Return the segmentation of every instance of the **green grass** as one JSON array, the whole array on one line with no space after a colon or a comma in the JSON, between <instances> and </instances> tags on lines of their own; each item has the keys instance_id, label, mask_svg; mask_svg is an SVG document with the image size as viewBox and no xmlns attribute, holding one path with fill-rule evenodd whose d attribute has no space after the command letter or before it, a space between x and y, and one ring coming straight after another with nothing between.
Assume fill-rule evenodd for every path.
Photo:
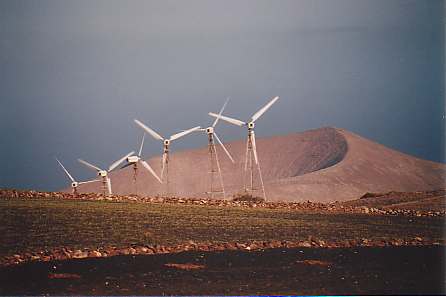
<instances>
[{"instance_id":1,"label":"green grass","mask_svg":"<svg viewBox=\"0 0 446 297\"><path fill-rule=\"evenodd\" d=\"M0 199L0 255L9 255L14 253L62 247L79 248L88 247L93 248L107 246L127 246L131 244L155 244L170 245L182 243L192 240L196 242L226 242L260 240L307 240L309 236L329 242L366 238L374 240L405 239L412 239L416 236L434 240L443 240L443 218L376 216L353 214L311 214L282 209L239 208L198 206L170 204L128 203L42 199L34 200Z\"/></svg>"}]
</instances>

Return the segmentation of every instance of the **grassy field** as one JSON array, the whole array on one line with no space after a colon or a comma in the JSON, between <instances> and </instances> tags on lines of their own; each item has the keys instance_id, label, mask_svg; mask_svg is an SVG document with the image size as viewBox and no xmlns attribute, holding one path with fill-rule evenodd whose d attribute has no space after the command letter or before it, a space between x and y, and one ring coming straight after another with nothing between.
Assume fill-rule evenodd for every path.
<instances>
[{"instance_id":1,"label":"grassy field","mask_svg":"<svg viewBox=\"0 0 446 297\"><path fill-rule=\"evenodd\" d=\"M172 245L186 242L191 240L197 243L204 242L226 242L260 240L307 240L309 236L329 242L366 238L371 240L412 239L417 236L428 239L439 240L443 239L443 218L406 217L394 216L374 216L354 214L306 214L290 210L276 209L216 207L169 204L128 203L44 199L30 200L7 199L3 198L0 202L0 255L10 255L16 253L61 247L80 248L87 247L92 248L108 246L124 247L133 244L149 244Z\"/></svg>"}]
</instances>

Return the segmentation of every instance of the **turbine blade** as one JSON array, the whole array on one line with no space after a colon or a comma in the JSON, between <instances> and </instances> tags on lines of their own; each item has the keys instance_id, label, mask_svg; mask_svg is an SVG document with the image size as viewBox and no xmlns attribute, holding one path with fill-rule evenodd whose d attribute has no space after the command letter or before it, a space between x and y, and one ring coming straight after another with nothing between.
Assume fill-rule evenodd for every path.
<instances>
[{"instance_id":1,"label":"turbine blade","mask_svg":"<svg viewBox=\"0 0 446 297\"><path fill-rule=\"evenodd\" d=\"M231 155L222 142L215 132L214 131L214 135L217 140L222 147L226 154L232 162L233 163L235 163L234 160Z\"/></svg>"},{"instance_id":2,"label":"turbine blade","mask_svg":"<svg viewBox=\"0 0 446 297\"><path fill-rule=\"evenodd\" d=\"M229 96L226 101L222 107L218 115L221 116L229 100ZM212 125L213 129L215 127L218 122L220 118L218 117L217 116L213 124Z\"/></svg>"},{"instance_id":3,"label":"turbine blade","mask_svg":"<svg viewBox=\"0 0 446 297\"><path fill-rule=\"evenodd\" d=\"M133 151L129 153L113 163L109 168L108 172L112 171L113 170L126 159L130 156L134 154L134 151Z\"/></svg>"},{"instance_id":4,"label":"turbine blade","mask_svg":"<svg viewBox=\"0 0 446 297\"><path fill-rule=\"evenodd\" d=\"M238 126L242 126L246 125L246 123L237 119L231 118L226 116L220 115L210 112L209 115L214 117L219 118L226 121L230 123Z\"/></svg>"},{"instance_id":5,"label":"turbine blade","mask_svg":"<svg viewBox=\"0 0 446 297\"><path fill-rule=\"evenodd\" d=\"M143 147L145 138L145 134L144 132L142 139L140 147L138 154L138 157L141 157Z\"/></svg>"},{"instance_id":6,"label":"turbine blade","mask_svg":"<svg viewBox=\"0 0 446 297\"><path fill-rule=\"evenodd\" d=\"M169 140L172 141L180 138L184 136L200 129L201 128L200 126L196 126L196 127L180 132L175 134L171 136Z\"/></svg>"},{"instance_id":7,"label":"turbine blade","mask_svg":"<svg viewBox=\"0 0 446 297\"><path fill-rule=\"evenodd\" d=\"M101 181L97 179L95 180L85 181L77 183L80 185L90 183L97 182Z\"/></svg>"},{"instance_id":8,"label":"turbine blade","mask_svg":"<svg viewBox=\"0 0 446 297\"><path fill-rule=\"evenodd\" d=\"M157 176L155 172L147 162L143 160L141 160L142 165L157 179L160 183L162 183L161 179Z\"/></svg>"},{"instance_id":9,"label":"turbine blade","mask_svg":"<svg viewBox=\"0 0 446 297\"><path fill-rule=\"evenodd\" d=\"M251 137L253 149L254 155L255 163L258 164L258 158L256 146L256 142L255 135L254 131L250 132L252 133L252 137Z\"/></svg>"},{"instance_id":10,"label":"turbine blade","mask_svg":"<svg viewBox=\"0 0 446 297\"><path fill-rule=\"evenodd\" d=\"M275 97L263 107L253 115L251 119L253 122L257 120L259 118L279 99L279 97L277 96Z\"/></svg>"},{"instance_id":11,"label":"turbine blade","mask_svg":"<svg viewBox=\"0 0 446 297\"><path fill-rule=\"evenodd\" d=\"M132 163L128 163L119 168L122 169L123 169L131 165L132 165Z\"/></svg>"},{"instance_id":12,"label":"turbine blade","mask_svg":"<svg viewBox=\"0 0 446 297\"><path fill-rule=\"evenodd\" d=\"M65 172L66 174L72 182L75 182L74 178L73 178L63 165L57 158L55 158L56 160Z\"/></svg>"},{"instance_id":13,"label":"turbine blade","mask_svg":"<svg viewBox=\"0 0 446 297\"><path fill-rule=\"evenodd\" d=\"M167 157L166 153L163 153L162 158L162 168L160 176L161 180L163 180L163 178L165 166L166 161Z\"/></svg>"},{"instance_id":14,"label":"turbine blade","mask_svg":"<svg viewBox=\"0 0 446 297\"><path fill-rule=\"evenodd\" d=\"M153 137L156 139L163 141L165 139L162 136L147 126L138 120L136 119L134 119L134 122L140 126L143 129L147 132Z\"/></svg>"},{"instance_id":15,"label":"turbine blade","mask_svg":"<svg viewBox=\"0 0 446 297\"><path fill-rule=\"evenodd\" d=\"M111 180L108 176L107 178L107 186L109 195L112 195Z\"/></svg>"},{"instance_id":16,"label":"turbine blade","mask_svg":"<svg viewBox=\"0 0 446 297\"><path fill-rule=\"evenodd\" d=\"M89 163L88 162L81 159L78 159L79 162L92 169L99 171L103 170L98 167Z\"/></svg>"}]
</instances>

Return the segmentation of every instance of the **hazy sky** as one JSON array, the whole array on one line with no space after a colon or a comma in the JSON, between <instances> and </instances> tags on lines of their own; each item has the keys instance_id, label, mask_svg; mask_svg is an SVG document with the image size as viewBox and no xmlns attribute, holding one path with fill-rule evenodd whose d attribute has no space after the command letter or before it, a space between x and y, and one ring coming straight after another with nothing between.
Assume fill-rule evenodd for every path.
<instances>
[{"instance_id":1,"label":"hazy sky","mask_svg":"<svg viewBox=\"0 0 446 297\"><path fill-rule=\"evenodd\" d=\"M52 190L67 186L67 180L53 158L56 154L74 176L82 180L93 175L75 160L80 157L104 167L122 155L137 148L142 132L131 120L136 117L166 136L196 125L205 126L212 121L206 112L218 110L227 96L231 97L226 114L246 120L270 98L278 94L281 98L257 123L256 132L259 137L307 130L324 126L334 126L347 129L390 147L426 159L444 162L444 2L432 0L393 0L223 1L34 1L0 0L0 187L30 188ZM173 144L173 150L198 147L206 144L206 137L195 135ZM225 141L240 139L246 134L243 129L223 124L219 128ZM161 144L148 137L144 153L148 156L160 153Z\"/></svg>"}]
</instances>

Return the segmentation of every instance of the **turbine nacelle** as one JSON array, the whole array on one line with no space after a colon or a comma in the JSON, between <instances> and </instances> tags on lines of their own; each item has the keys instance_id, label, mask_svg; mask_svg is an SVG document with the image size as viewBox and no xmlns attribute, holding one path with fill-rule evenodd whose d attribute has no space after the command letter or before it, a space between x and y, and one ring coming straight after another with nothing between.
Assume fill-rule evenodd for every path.
<instances>
[{"instance_id":1,"label":"turbine nacelle","mask_svg":"<svg viewBox=\"0 0 446 297\"><path fill-rule=\"evenodd\" d=\"M255 125L256 124L252 121L250 122L248 122L247 125L248 129L250 130L254 129Z\"/></svg>"},{"instance_id":2,"label":"turbine nacelle","mask_svg":"<svg viewBox=\"0 0 446 297\"><path fill-rule=\"evenodd\" d=\"M168 147L170 144L171 140L167 139L166 139L163 141L164 145L164 146Z\"/></svg>"},{"instance_id":3,"label":"turbine nacelle","mask_svg":"<svg viewBox=\"0 0 446 297\"><path fill-rule=\"evenodd\" d=\"M71 183L71 187L73 188L77 188L79 184L78 182L74 181Z\"/></svg>"},{"instance_id":4,"label":"turbine nacelle","mask_svg":"<svg viewBox=\"0 0 446 297\"><path fill-rule=\"evenodd\" d=\"M127 162L133 164L137 163L140 159L140 157L135 155L136 156L131 156L127 158Z\"/></svg>"},{"instance_id":5,"label":"turbine nacelle","mask_svg":"<svg viewBox=\"0 0 446 297\"><path fill-rule=\"evenodd\" d=\"M214 127L209 127L205 129L206 133L209 134L214 134Z\"/></svg>"},{"instance_id":6,"label":"turbine nacelle","mask_svg":"<svg viewBox=\"0 0 446 297\"><path fill-rule=\"evenodd\" d=\"M106 177L107 175L107 171L105 170L99 170L98 172L98 176L102 177Z\"/></svg>"}]
</instances>

